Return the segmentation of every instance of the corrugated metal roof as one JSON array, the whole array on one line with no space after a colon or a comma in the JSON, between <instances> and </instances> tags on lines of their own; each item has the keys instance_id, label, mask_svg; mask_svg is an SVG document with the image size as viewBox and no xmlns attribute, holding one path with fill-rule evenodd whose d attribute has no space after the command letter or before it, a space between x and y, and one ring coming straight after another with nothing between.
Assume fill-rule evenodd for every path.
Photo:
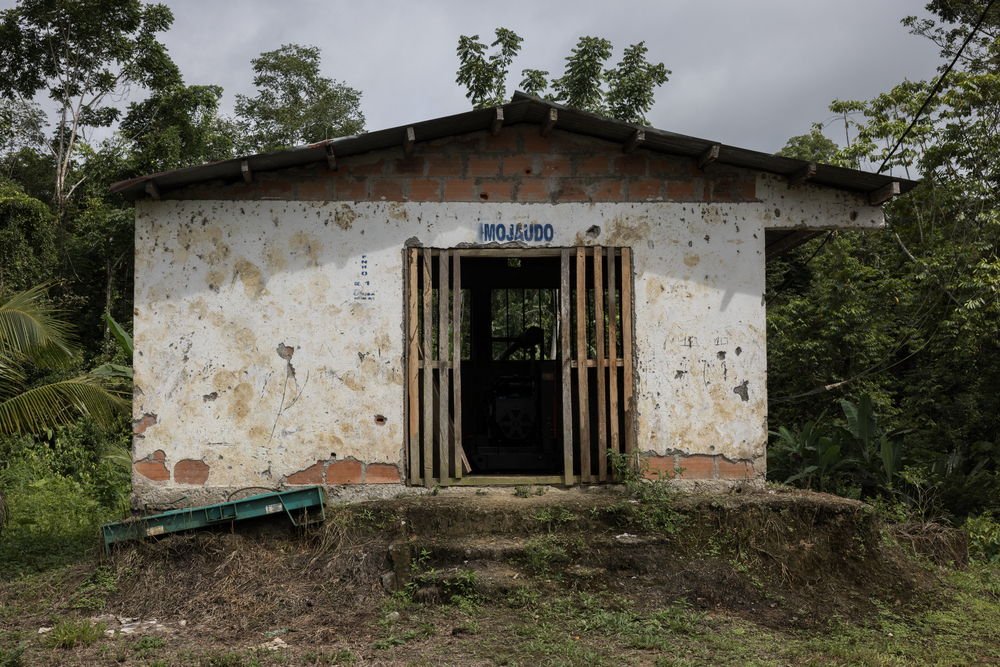
<instances>
[{"instance_id":1,"label":"corrugated metal roof","mask_svg":"<svg viewBox=\"0 0 1000 667\"><path fill-rule=\"evenodd\" d=\"M163 191L214 180L235 180L241 178L244 162L252 172L269 171L326 161L329 146L338 158L402 145L408 129L412 128L416 142L490 129L497 115L495 109L477 109L453 115L359 135L328 140L309 145L168 171L119 182L112 185L111 190L134 200L143 196L149 183ZM636 125L573 109L519 92L502 108L504 125L527 122L541 125L549 119L551 110L557 110L556 129L625 144L641 129L644 137L640 148L671 154L697 158L718 145L717 163L758 170L791 177L809 168L809 162L726 145L719 142ZM917 182L890 176L821 164L817 164L809 183L864 193L872 193L898 182L901 193L912 189Z\"/></svg>"}]
</instances>

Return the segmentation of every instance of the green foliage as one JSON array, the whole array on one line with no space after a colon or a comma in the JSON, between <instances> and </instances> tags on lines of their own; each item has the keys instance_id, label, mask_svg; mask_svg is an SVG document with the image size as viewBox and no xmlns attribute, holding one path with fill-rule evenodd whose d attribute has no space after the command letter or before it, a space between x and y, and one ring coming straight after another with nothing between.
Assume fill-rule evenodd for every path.
<instances>
[{"instance_id":1,"label":"green foliage","mask_svg":"<svg viewBox=\"0 0 1000 667\"><path fill-rule=\"evenodd\" d=\"M53 101L58 120L49 146L55 160L54 196L58 218L62 218L73 194L81 182L75 175L77 156L88 128L110 127L121 113L114 103L117 96L130 86L156 89L179 83L180 74L155 34L167 30L174 18L165 5L143 3L137 0L21 0L17 5L0 13L0 96L26 101L43 92Z\"/></svg>"},{"instance_id":2,"label":"green foliage","mask_svg":"<svg viewBox=\"0 0 1000 667\"><path fill-rule=\"evenodd\" d=\"M971 559L987 562L1000 563L1000 522L992 515L984 514L977 516L970 516L965 522L964 527L969 537L969 554Z\"/></svg>"},{"instance_id":3,"label":"green foliage","mask_svg":"<svg viewBox=\"0 0 1000 667\"><path fill-rule=\"evenodd\" d=\"M487 57L487 46L479 40L479 35L459 37L457 52L459 64L456 81L467 89L466 95L475 109L503 105L506 101L506 81L509 67L513 59L519 51L523 39L510 30L502 27L495 30L496 39L489 46L496 51ZM537 75L543 77L548 73L535 71Z\"/></svg>"},{"instance_id":4,"label":"green foliage","mask_svg":"<svg viewBox=\"0 0 1000 667\"><path fill-rule=\"evenodd\" d=\"M58 313L44 300L44 287L38 287L12 295L0 308L0 434L35 433L47 428L72 423L80 414L108 426L128 407L123 398L103 386L101 378L88 374L29 386L29 374L33 367L50 368L67 367L72 363L74 352L69 343L69 326L58 317Z\"/></svg>"},{"instance_id":5,"label":"green foliage","mask_svg":"<svg viewBox=\"0 0 1000 667\"><path fill-rule=\"evenodd\" d=\"M240 150L256 152L274 150L336 137L358 134L364 130L364 117L360 109L361 92L342 83L320 75L320 48L291 44L287 44L273 51L264 52L252 60L257 95L253 97L238 95L236 99L236 114L244 126L245 138Z\"/></svg>"},{"instance_id":6,"label":"green foliage","mask_svg":"<svg viewBox=\"0 0 1000 667\"><path fill-rule=\"evenodd\" d=\"M102 623L93 623L85 619L64 619L55 625L50 632L45 635L44 643L52 648L71 649L80 646L88 646L105 637L106 624Z\"/></svg>"},{"instance_id":7,"label":"green foliage","mask_svg":"<svg viewBox=\"0 0 1000 667\"><path fill-rule=\"evenodd\" d=\"M0 296L27 289L48 279L51 268L56 261L55 226L52 214L44 203L26 194L18 188L0 182Z\"/></svg>"},{"instance_id":8,"label":"green foliage","mask_svg":"<svg viewBox=\"0 0 1000 667\"><path fill-rule=\"evenodd\" d=\"M178 85L165 89L156 91L146 99L131 105L118 130L129 143L128 170L136 174L154 173L191 165L226 159L233 156L237 129L232 122L220 117L219 104L224 90L219 86Z\"/></svg>"},{"instance_id":9,"label":"green foliage","mask_svg":"<svg viewBox=\"0 0 1000 667\"><path fill-rule=\"evenodd\" d=\"M27 644L23 642L15 646L9 647L0 646L0 667L21 667L25 664L23 660L23 656L27 648Z\"/></svg>"},{"instance_id":10,"label":"green foliage","mask_svg":"<svg viewBox=\"0 0 1000 667\"><path fill-rule=\"evenodd\" d=\"M123 467L106 458L106 452L127 447L130 438L124 426L117 432L101 431L92 424L80 423L69 427L59 428L42 437L10 436L0 439L0 494L6 497L8 520L0 541L0 579L19 573L46 569L73 561L98 546L98 528L101 522L118 519L127 514L130 490L130 467ZM96 600L96 590L83 596Z\"/></svg>"},{"instance_id":11,"label":"green foliage","mask_svg":"<svg viewBox=\"0 0 1000 667\"><path fill-rule=\"evenodd\" d=\"M532 515L534 519L545 524L550 531L563 525L578 520L578 516L567 508L561 505L541 508Z\"/></svg>"},{"instance_id":12,"label":"green foliage","mask_svg":"<svg viewBox=\"0 0 1000 667\"><path fill-rule=\"evenodd\" d=\"M790 138L784 147L776 154L786 157L839 166L851 166L838 156L839 147L835 142L824 135L822 125L818 123L813 123L808 134L800 135Z\"/></svg>"},{"instance_id":13,"label":"green foliage","mask_svg":"<svg viewBox=\"0 0 1000 667\"><path fill-rule=\"evenodd\" d=\"M536 575L547 576L554 574L559 566L569 561L569 555L565 548L560 542L557 536L549 534L542 536L532 537L526 544L524 550L525 565L530 572Z\"/></svg>"},{"instance_id":14,"label":"green foliage","mask_svg":"<svg viewBox=\"0 0 1000 667\"><path fill-rule=\"evenodd\" d=\"M647 464L644 460L641 468L636 466L630 457L612 450L608 450L609 461L617 479L621 480L628 492L636 502L624 502L618 505L617 509L623 516L626 522L643 530L654 532L675 533L687 517L676 508L678 492L671 484L671 479L678 471L671 475L660 474L654 479L646 479Z\"/></svg>"},{"instance_id":15,"label":"green foliage","mask_svg":"<svg viewBox=\"0 0 1000 667\"><path fill-rule=\"evenodd\" d=\"M605 74L609 87L606 99L607 115L622 121L638 124L648 124L644 114L650 110L654 103L654 89L667 82L671 73L662 63L652 64L646 58L647 48L644 41L627 47L624 52L622 59L614 69L605 70Z\"/></svg>"},{"instance_id":16,"label":"green foliage","mask_svg":"<svg viewBox=\"0 0 1000 667\"><path fill-rule=\"evenodd\" d=\"M654 90L666 82L670 73L662 63L652 64L646 58L648 49L643 41L625 48L621 61L613 68L605 70L605 64L612 54L612 43L604 38L583 36L565 59L564 73L559 77L549 80L549 71L528 68L522 70L521 90L529 94L547 97L571 107L607 116L631 123L647 123L644 115L654 104ZM509 68L521 48L522 38L509 29L496 28L496 38L488 47L476 35L459 37L457 52L459 63L456 82L463 86L475 109L502 105L508 100L507 82ZM488 48L494 51L487 55Z\"/></svg>"},{"instance_id":17,"label":"green foliage","mask_svg":"<svg viewBox=\"0 0 1000 667\"><path fill-rule=\"evenodd\" d=\"M864 462L879 486L908 465L911 482L896 480L915 507L932 505L955 518L997 509L1000 502L1000 397L994 388L1000 373L1000 355L996 354L996 323L1000 318L1000 195L996 185L1000 139L995 119L1000 116L1000 78L995 65L1000 55L1000 14L994 9L925 111L893 156L889 153L932 90L932 81L906 81L868 101L836 101L830 109L844 118L852 137L832 161L877 169L883 165L899 174L923 179L911 193L885 206L888 228L882 231L837 233L811 242L768 265L767 296L772 423L789 425L813 420L846 392L851 397L869 396L890 430L905 431L903 452L872 445ZM904 23L914 32L938 43L948 62L983 9L980 2L932 2L927 8L941 19L909 17Z\"/></svg>"}]
</instances>

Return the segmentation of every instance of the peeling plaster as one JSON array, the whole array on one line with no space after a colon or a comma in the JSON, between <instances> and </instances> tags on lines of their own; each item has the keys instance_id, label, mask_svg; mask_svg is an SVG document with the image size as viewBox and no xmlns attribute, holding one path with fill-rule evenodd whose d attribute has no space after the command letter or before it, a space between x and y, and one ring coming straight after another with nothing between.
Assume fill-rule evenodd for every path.
<instances>
[{"instance_id":1,"label":"peeling plaster","mask_svg":"<svg viewBox=\"0 0 1000 667\"><path fill-rule=\"evenodd\" d=\"M778 224L807 224L822 218L861 227L881 224L880 210L860 205L857 196L807 186L795 190L763 174L758 179L761 201L743 203L525 204L245 201L141 201L136 216L135 383L145 389L134 396L135 460L156 466L158 481L136 474L138 498L149 497L180 482L163 478L152 453L159 450L175 461L197 461L209 471L205 488L279 485L318 466L328 479L332 465L350 473L356 462L362 479L398 480L404 440L403 247L476 247L480 224L552 224L554 247L595 244L632 246L634 259L635 411L638 448L658 454L721 456L732 462L758 460L766 442L766 357L764 309L764 230ZM356 298L363 257L371 301Z\"/></svg>"}]
</instances>

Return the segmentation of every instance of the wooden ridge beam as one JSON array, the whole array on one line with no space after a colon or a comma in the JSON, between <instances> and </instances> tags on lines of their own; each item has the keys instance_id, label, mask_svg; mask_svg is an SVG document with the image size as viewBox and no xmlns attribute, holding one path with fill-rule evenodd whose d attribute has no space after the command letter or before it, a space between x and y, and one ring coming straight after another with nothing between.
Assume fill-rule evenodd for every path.
<instances>
[{"instance_id":1,"label":"wooden ridge beam","mask_svg":"<svg viewBox=\"0 0 1000 667\"><path fill-rule=\"evenodd\" d=\"M623 146L623 152L627 154L632 152L638 148L641 144L645 142L645 135L644 130L640 129L634 132L625 143Z\"/></svg>"},{"instance_id":2,"label":"wooden ridge beam","mask_svg":"<svg viewBox=\"0 0 1000 667\"><path fill-rule=\"evenodd\" d=\"M792 173L787 176L789 187L795 187L801 185L810 180L814 177L817 171L817 163L811 162L804 167Z\"/></svg>"},{"instance_id":3,"label":"wooden ridge beam","mask_svg":"<svg viewBox=\"0 0 1000 667\"><path fill-rule=\"evenodd\" d=\"M495 136L499 134L502 128L504 121L503 107L496 107L494 117L491 123L490 131L492 136Z\"/></svg>"},{"instance_id":4,"label":"wooden ridge beam","mask_svg":"<svg viewBox=\"0 0 1000 667\"><path fill-rule=\"evenodd\" d=\"M893 181L875 190L870 192L868 196L869 202L872 206L878 206L888 201L894 197L900 195L900 183L897 181Z\"/></svg>"},{"instance_id":5,"label":"wooden ridge beam","mask_svg":"<svg viewBox=\"0 0 1000 667\"><path fill-rule=\"evenodd\" d=\"M703 170L718 159L721 145L717 144L713 144L699 156L697 164L699 169Z\"/></svg>"},{"instance_id":6,"label":"wooden ridge beam","mask_svg":"<svg viewBox=\"0 0 1000 667\"><path fill-rule=\"evenodd\" d=\"M558 120L558 111L551 107L548 111L546 118L542 125L540 132L541 136L548 137Z\"/></svg>"}]
</instances>

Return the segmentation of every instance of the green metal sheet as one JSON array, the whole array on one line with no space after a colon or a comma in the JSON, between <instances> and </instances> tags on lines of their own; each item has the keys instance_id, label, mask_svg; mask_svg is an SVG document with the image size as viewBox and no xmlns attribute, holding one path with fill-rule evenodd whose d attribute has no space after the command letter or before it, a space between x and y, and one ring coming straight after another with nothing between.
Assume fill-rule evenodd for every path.
<instances>
[{"instance_id":1,"label":"green metal sheet","mask_svg":"<svg viewBox=\"0 0 1000 667\"><path fill-rule=\"evenodd\" d=\"M318 485L294 490L261 494L234 501L171 511L149 516L104 524L102 529L105 551L114 543L138 539L245 519L284 513L294 525L325 520L325 496L323 488ZM310 516L309 510L317 507L318 513Z\"/></svg>"}]
</instances>

